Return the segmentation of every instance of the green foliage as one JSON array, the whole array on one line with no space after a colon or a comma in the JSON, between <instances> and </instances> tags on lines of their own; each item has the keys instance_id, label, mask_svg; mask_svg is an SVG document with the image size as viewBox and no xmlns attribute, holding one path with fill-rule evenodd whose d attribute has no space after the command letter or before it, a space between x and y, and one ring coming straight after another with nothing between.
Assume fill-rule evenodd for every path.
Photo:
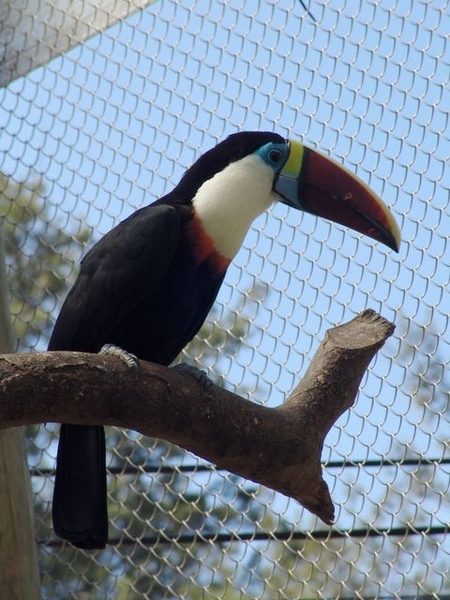
<instances>
[{"instance_id":1,"label":"green foliage","mask_svg":"<svg viewBox=\"0 0 450 600\"><path fill-rule=\"evenodd\" d=\"M3 227L13 329L23 349L33 349L46 342L51 326L49 315L57 308L59 296L67 290L68 280L73 279L73 263L80 256L82 248L89 235L87 228L72 234L65 232L49 212L44 200L45 194L43 185L40 181L15 183L0 173L0 216Z\"/></svg>"}]
</instances>

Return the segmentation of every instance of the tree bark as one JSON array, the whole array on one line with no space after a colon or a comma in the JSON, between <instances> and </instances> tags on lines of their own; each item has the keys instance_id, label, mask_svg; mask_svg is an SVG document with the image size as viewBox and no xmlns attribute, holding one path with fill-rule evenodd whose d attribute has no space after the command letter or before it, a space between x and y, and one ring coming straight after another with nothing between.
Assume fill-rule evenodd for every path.
<instances>
[{"instance_id":1,"label":"tree bark","mask_svg":"<svg viewBox=\"0 0 450 600\"><path fill-rule=\"evenodd\" d=\"M334 521L334 509L326 483L323 479L320 458L325 437L332 425L354 402L362 378L371 360L394 330L394 326L373 311L367 310L348 323L328 331L303 379L284 404L276 408L261 406L213 385L206 377L185 368L169 368L141 361L138 375L114 357L81 353L57 352L0 356L0 428L49 421L82 424L102 424L130 428L149 436L162 438L189 450L221 467L294 498L329 525Z\"/></svg>"}]
</instances>

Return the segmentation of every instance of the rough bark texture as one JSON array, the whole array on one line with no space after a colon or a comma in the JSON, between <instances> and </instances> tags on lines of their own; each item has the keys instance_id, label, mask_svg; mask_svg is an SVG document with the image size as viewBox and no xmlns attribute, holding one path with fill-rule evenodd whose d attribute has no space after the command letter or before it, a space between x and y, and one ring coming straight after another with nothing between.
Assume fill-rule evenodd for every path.
<instances>
[{"instance_id":1,"label":"rough bark texture","mask_svg":"<svg viewBox=\"0 0 450 600\"><path fill-rule=\"evenodd\" d=\"M361 379L374 355L393 332L394 326L371 310L367 310L347 324L329 330L303 379L284 404L276 408L268 408L243 399L212 384L206 377L193 374L190 369L170 368L142 362L137 376L116 358L102 355L60 352L0 356L0 428L49 421L59 422L112 425L134 429L146 435L170 441L228 470L293 497L328 524L333 522L334 509L327 486L323 479L320 460L324 439L331 426L354 402Z\"/></svg>"}]
</instances>

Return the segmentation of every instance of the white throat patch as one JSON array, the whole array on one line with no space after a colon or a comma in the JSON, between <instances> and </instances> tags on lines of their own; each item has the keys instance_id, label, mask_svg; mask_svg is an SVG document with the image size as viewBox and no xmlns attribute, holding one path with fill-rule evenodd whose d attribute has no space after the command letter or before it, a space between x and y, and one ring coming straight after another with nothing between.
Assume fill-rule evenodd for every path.
<instances>
[{"instance_id":1,"label":"white throat patch","mask_svg":"<svg viewBox=\"0 0 450 600\"><path fill-rule=\"evenodd\" d=\"M226 258L232 259L242 245L245 236L253 220L262 213L277 199L277 195L272 191L274 172L258 155L252 154L236 162L232 163L201 186L193 200L193 206L206 232L213 241L216 251Z\"/></svg>"}]
</instances>

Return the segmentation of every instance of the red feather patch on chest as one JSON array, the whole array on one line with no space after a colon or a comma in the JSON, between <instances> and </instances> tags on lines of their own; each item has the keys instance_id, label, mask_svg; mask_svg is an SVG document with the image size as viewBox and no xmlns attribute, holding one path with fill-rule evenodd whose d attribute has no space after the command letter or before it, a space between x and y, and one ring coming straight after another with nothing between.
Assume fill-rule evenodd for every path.
<instances>
[{"instance_id":1,"label":"red feather patch on chest","mask_svg":"<svg viewBox=\"0 0 450 600\"><path fill-rule=\"evenodd\" d=\"M212 239L205 230L199 217L194 213L192 220L190 220L186 227L187 240L194 257L196 264L208 263L212 270L221 275L227 269L232 259L224 256L217 251L215 247Z\"/></svg>"}]
</instances>

